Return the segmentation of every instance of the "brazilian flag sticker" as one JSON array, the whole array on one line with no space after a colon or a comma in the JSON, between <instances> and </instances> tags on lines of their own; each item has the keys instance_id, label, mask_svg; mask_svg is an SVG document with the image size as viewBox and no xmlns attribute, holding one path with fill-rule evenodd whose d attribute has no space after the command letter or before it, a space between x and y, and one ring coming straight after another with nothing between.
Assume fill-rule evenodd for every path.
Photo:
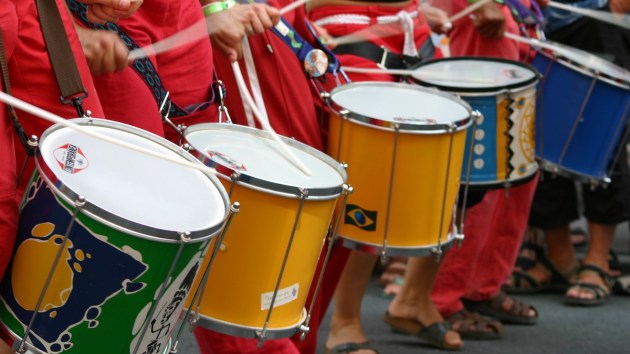
<instances>
[{"instance_id":1,"label":"brazilian flag sticker","mask_svg":"<svg viewBox=\"0 0 630 354\"><path fill-rule=\"evenodd\" d=\"M347 204L346 209L345 219L344 223L356 226L366 231L376 231L377 211L371 211L363 209L358 206L350 204Z\"/></svg>"}]
</instances>

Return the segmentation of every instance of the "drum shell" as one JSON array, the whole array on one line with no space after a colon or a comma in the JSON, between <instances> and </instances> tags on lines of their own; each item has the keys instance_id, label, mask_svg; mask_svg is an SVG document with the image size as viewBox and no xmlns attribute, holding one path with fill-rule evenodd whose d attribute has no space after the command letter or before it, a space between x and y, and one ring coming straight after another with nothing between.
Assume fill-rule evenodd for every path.
<instances>
[{"instance_id":1,"label":"drum shell","mask_svg":"<svg viewBox=\"0 0 630 354\"><path fill-rule=\"evenodd\" d=\"M334 113L330 117L328 151L337 160L348 163L348 173L355 191L349 196L347 209L343 212L338 233L343 239L363 245L362 250L382 248L387 227L387 254L419 255L429 253L437 244L449 241L454 206L459 186L466 130L460 130L450 133L411 134L404 132L397 133L360 124ZM376 211L376 220L369 220L360 227L349 213L352 206L357 206L365 216ZM396 165L393 169L394 177L391 181L394 146L396 150ZM387 205L391 197L391 209L387 220Z\"/></svg>"},{"instance_id":2,"label":"drum shell","mask_svg":"<svg viewBox=\"0 0 630 354\"><path fill-rule=\"evenodd\" d=\"M262 310L262 294L271 294L275 288L299 208L300 200L267 193L237 184L230 195L241 204L240 211L234 218L211 268L201 301L199 325L221 331L240 336L254 336L255 332L247 329L262 329L269 310ZM336 199L323 200L305 200L279 289L292 289L297 283L298 289L290 302L274 307L268 329L272 331L296 328L304 321L304 307L335 205ZM208 321L225 321L228 327L216 328ZM205 257L203 269L207 267L210 257ZM224 180L227 189L231 188L231 181ZM214 248L214 240L210 248Z\"/></svg>"},{"instance_id":3,"label":"drum shell","mask_svg":"<svg viewBox=\"0 0 630 354\"><path fill-rule=\"evenodd\" d=\"M608 176L608 171L611 162L614 158L615 150L623 135L624 129L630 114L630 91L627 86L593 74L577 66L560 59L556 59L539 51L534 58L533 63L543 75L539 89L539 98L537 110L536 154L542 161L543 168L577 177L583 180L604 181Z\"/></svg>"},{"instance_id":4,"label":"drum shell","mask_svg":"<svg viewBox=\"0 0 630 354\"><path fill-rule=\"evenodd\" d=\"M85 214L79 213L62 258L62 263L58 264L52 284L47 293L58 294L51 300L63 303L63 307L50 308L40 313L32 328L37 337L55 336L60 330L59 340L68 339L73 345L62 353L132 353L138 338L139 326L147 316L152 305L158 309L153 317L159 323L150 328L143 341L147 347L166 348L185 296L189 293L203 253L210 241L194 242L181 246L172 242L161 242L131 235L118 228L111 227ZM0 317L6 329L17 338L22 338L32 312L24 309L33 305L51 266L61 237L66 231L74 207L52 192L36 171L28 190L22 211L14 255L1 286ZM52 348L31 347L32 351L38 353L58 352ZM34 236L38 229L50 225L50 234ZM175 264L170 279L166 281L172 261L179 252L179 259ZM156 303L156 296L166 282L166 294ZM83 321L66 329L62 323ZM62 279L71 273L73 278ZM96 314L90 319L90 313Z\"/></svg>"}]
</instances>

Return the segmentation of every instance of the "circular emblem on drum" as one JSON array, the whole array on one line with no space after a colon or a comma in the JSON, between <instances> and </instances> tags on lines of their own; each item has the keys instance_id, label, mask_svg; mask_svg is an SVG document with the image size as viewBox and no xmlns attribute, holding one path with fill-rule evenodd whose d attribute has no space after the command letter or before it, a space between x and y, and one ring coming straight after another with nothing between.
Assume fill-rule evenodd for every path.
<instances>
[{"instance_id":1,"label":"circular emblem on drum","mask_svg":"<svg viewBox=\"0 0 630 354\"><path fill-rule=\"evenodd\" d=\"M212 158L216 160L218 161L216 162L222 163L228 166L229 167L239 171L247 171L247 169L244 165L244 164L229 156L225 154L215 151L207 151L208 155Z\"/></svg>"},{"instance_id":2,"label":"circular emblem on drum","mask_svg":"<svg viewBox=\"0 0 630 354\"><path fill-rule=\"evenodd\" d=\"M71 174L77 173L87 168L89 165L88 159L80 148L72 144L67 143L54 150L53 155L62 170Z\"/></svg>"},{"instance_id":3,"label":"circular emblem on drum","mask_svg":"<svg viewBox=\"0 0 630 354\"><path fill-rule=\"evenodd\" d=\"M312 77L317 77L321 76L325 74L328 66L328 58L322 50L318 49L313 49L308 53L304 59L304 68L307 74Z\"/></svg>"}]
</instances>

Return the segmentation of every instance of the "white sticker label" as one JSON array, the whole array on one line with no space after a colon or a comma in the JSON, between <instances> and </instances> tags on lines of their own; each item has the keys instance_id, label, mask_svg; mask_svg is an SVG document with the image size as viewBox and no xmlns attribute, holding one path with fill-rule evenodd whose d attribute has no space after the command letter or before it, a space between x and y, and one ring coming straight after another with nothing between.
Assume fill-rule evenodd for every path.
<instances>
[{"instance_id":1,"label":"white sticker label","mask_svg":"<svg viewBox=\"0 0 630 354\"><path fill-rule=\"evenodd\" d=\"M280 21L275 25L275 29L283 36L287 36L290 31L288 27L281 21Z\"/></svg>"},{"instance_id":2,"label":"white sticker label","mask_svg":"<svg viewBox=\"0 0 630 354\"><path fill-rule=\"evenodd\" d=\"M295 284L283 289L279 289L274 303L274 308L288 303L293 301L297 299L299 291L299 283ZM261 294L261 310L268 310L270 307L274 292L269 292Z\"/></svg>"}]
</instances>

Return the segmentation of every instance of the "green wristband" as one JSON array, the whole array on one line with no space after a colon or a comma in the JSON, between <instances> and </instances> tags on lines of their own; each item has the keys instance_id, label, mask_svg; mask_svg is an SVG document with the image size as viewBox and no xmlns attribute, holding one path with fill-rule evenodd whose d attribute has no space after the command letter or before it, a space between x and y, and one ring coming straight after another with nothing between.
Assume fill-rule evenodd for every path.
<instances>
[{"instance_id":1,"label":"green wristband","mask_svg":"<svg viewBox=\"0 0 630 354\"><path fill-rule=\"evenodd\" d=\"M237 1L233 0L228 0L220 2L215 2L207 5L202 8L205 16L207 17L212 14L225 10L235 5Z\"/></svg>"}]
</instances>

